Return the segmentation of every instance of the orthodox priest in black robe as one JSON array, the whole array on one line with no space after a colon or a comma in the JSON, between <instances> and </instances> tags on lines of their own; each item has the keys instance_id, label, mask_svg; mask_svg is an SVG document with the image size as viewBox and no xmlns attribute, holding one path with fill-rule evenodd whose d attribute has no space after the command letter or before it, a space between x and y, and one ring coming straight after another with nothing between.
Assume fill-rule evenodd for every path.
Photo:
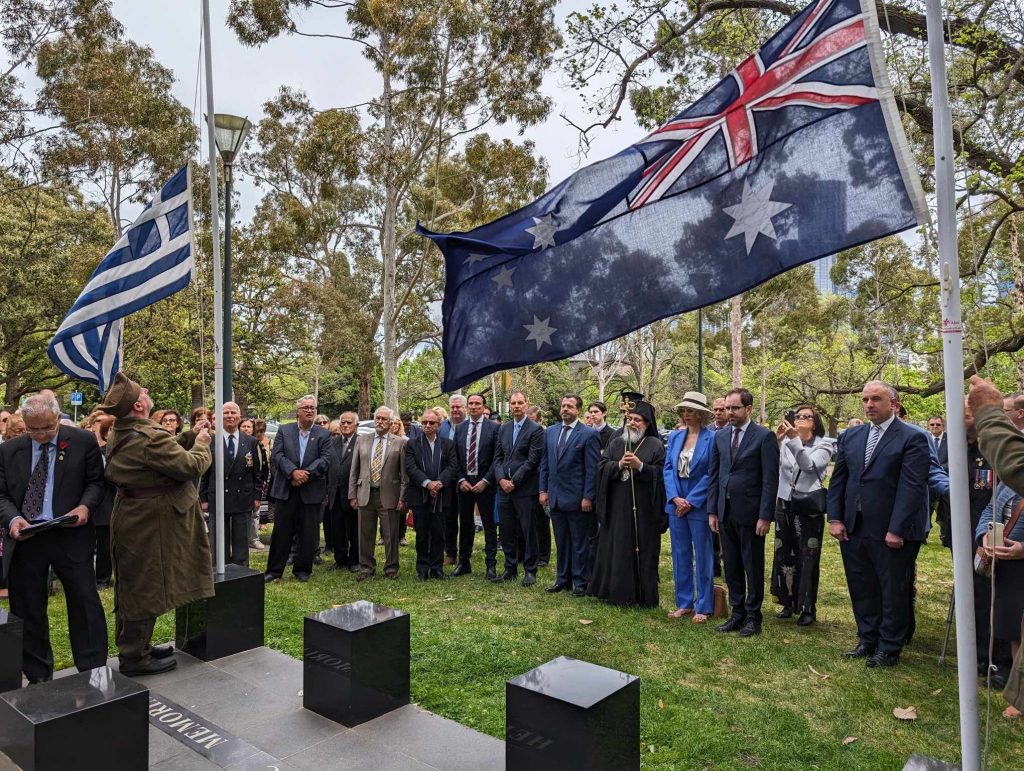
<instances>
[{"instance_id":1,"label":"orthodox priest in black robe","mask_svg":"<svg viewBox=\"0 0 1024 771\"><path fill-rule=\"evenodd\" d=\"M654 408L646 401L631 401L626 426L622 433L610 441L600 462L597 491L597 512L600 528L593 574L588 587L588 594L618 605L634 605L653 607L658 606L658 569L661 537L668 525L665 509L665 493L662 472L666 450L656 427Z\"/></svg>"}]
</instances>

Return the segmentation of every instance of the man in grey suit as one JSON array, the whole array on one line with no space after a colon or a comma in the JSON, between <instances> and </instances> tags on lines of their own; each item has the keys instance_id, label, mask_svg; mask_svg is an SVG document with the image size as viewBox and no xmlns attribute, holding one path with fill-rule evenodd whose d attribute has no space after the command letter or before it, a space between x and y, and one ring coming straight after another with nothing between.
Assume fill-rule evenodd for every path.
<instances>
[{"instance_id":1,"label":"man in grey suit","mask_svg":"<svg viewBox=\"0 0 1024 771\"><path fill-rule=\"evenodd\" d=\"M262 487L262 472L256 439L239 431L241 416L239 406L232 401L223 404L220 428L215 438L221 440L211 442L211 456L222 449L225 453L224 472L224 514L226 562L248 566L249 548L248 527L252 513L259 510ZM203 511L209 513L209 533L211 552L215 552L216 542L215 478L216 466L213 462L200 480L199 497Z\"/></svg>"},{"instance_id":2,"label":"man in grey suit","mask_svg":"<svg viewBox=\"0 0 1024 771\"><path fill-rule=\"evenodd\" d=\"M374 433L357 437L349 478L349 497L351 506L358 509L360 571L356 580L363 581L373 576L376 570L375 539L379 520L385 551L384 573L386 578L397 579L399 568L399 517L406 507L400 496L407 482L404 448L406 438L390 434L390 427L393 411L387 407L379 407L374 414Z\"/></svg>"},{"instance_id":3,"label":"man in grey suit","mask_svg":"<svg viewBox=\"0 0 1024 771\"><path fill-rule=\"evenodd\" d=\"M319 514L327 494L326 477L331 455L331 436L328 430L314 424L316 413L316 399L311 395L306 395L297 402L297 423L282 425L275 438L271 456L271 464L275 472L270 495L275 501L275 519L265 579L268 583L280 579L285 569L293 538L297 537L298 546L293 564L293 573L296 579L302 582L308 581L312 573L314 555L319 541Z\"/></svg>"}]
</instances>

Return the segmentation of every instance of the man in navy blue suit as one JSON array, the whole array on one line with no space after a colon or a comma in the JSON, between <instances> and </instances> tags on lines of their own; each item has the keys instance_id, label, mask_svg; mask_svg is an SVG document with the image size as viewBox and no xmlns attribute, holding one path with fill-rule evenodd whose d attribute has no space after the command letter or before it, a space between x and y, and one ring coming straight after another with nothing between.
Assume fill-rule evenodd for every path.
<instances>
[{"instance_id":1,"label":"man in navy blue suit","mask_svg":"<svg viewBox=\"0 0 1024 771\"><path fill-rule=\"evenodd\" d=\"M502 548L504 555L504 572L492 580L499 581L514 581L517 577L519 539L524 539L524 571L523 587L535 585L538 556L538 542L533 516L534 505L538 495L539 466L543 452L544 429L526 417L527 401L523 391L513 391L509 397L510 420L500 426L492 473L500 486L497 494Z\"/></svg>"},{"instance_id":2,"label":"man in navy blue suit","mask_svg":"<svg viewBox=\"0 0 1024 771\"><path fill-rule=\"evenodd\" d=\"M863 386L862 399L867 424L849 429L840 437L836 461L827 496L830 534L839 541L853 609L858 629L858 645L844 655L853 658L866 658L868 667L896 666L908 635L911 609L911 586L917 554L925 534L926 516L922 516L922 501L926 501L930 457L926 434L900 421L895 414L899 407L896 391L887 383L872 381Z\"/></svg>"},{"instance_id":3,"label":"man in navy blue suit","mask_svg":"<svg viewBox=\"0 0 1024 771\"><path fill-rule=\"evenodd\" d=\"M583 404L581 396L571 394L563 397L560 404L561 423L547 427L539 477L539 501L542 506L550 506L550 514L553 525L557 552L557 581L546 590L555 593L571 588L574 596L585 596L589 575L587 571L587 552L590 539L596 528L596 519L593 511L597 474L601 451L600 434L579 422L579 413Z\"/></svg>"},{"instance_id":4,"label":"man in navy blue suit","mask_svg":"<svg viewBox=\"0 0 1024 771\"><path fill-rule=\"evenodd\" d=\"M316 402L313 396L306 396L297 401L297 422L281 426L275 439L271 455L271 463L274 473L270 497L275 500L275 518L265 579L268 583L280 579L284 571L294 535L297 534L298 546L293 565L293 575L301 582L308 581L312 573L313 559L319 540L319 514L327 495L326 477L332 454L331 435L328 430L315 424Z\"/></svg>"},{"instance_id":5,"label":"man in navy blue suit","mask_svg":"<svg viewBox=\"0 0 1024 771\"><path fill-rule=\"evenodd\" d=\"M738 631L742 638L760 634L764 593L764 559L765 537L774 519L779 478L779 444L774 433L751 420L753 397L747 389L739 388L728 392L724 398L729 424L716 432L709 468L707 510L711 531L720 534L725 575L732 612L730 618L717 629L721 632Z\"/></svg>"},{"instance_id":6,"label":"man in navy blue suit","mask_svg":"<svg viewBox=\"0 0 1024 771\"><path fill-rule=\"evenodd\" d=\"M497 528L494 518L496 483L492 468L499 429L498 424L484 417L485 401L481 393L473 393L467 399L468 418L455 428L455 442L460 471L458 482L458 505L453 513L461 519L458 527L459 537L456 565L453 577L471 573L471 558L474 538L473 513L475 507L479 509L484 535L486 579L496 578Z\"/></svg>"}]
</instances>

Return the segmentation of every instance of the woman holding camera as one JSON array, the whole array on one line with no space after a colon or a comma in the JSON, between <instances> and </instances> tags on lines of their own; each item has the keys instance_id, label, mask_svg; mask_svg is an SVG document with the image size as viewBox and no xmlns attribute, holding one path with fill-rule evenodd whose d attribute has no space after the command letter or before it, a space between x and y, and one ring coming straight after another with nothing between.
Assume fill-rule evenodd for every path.
<instances>
[{"instance_id":1,"label":"woman holding camera","mask_svg":"<svg viewBox=\"0 0 1024 771\"><path fill-rule=\"evenodd\" d=\"M834 442L826 437L823 424L814 406L804 404L788 414L775 431L780 444L780 471L775 526L775 543L771 585L771 593L782 607L776 618L787 619L798 613L798 624L804 626L814 622L820 570L820 557L825 518L825 491L823 483L833 454Z\"/></svg>"}]
</instances>

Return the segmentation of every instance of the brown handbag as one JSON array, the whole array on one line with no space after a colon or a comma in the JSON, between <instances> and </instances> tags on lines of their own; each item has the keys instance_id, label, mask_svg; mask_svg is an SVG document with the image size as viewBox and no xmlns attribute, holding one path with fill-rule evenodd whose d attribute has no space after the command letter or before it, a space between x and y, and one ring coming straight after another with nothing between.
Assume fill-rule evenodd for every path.
<instances>
[{"instance_id":1,"label":"brown handbag","mask_svg":"<svg viewBox=\"0 0 1024 771\"><path fill-rule=\"evenodd\" d=\"M992 571L993 557L988 554L983 547L979 546L976 550L974 565L976 574L985 577L990 577ZM1024 508L1024 498L1022 498L1015 507L1010 517L1005 524L1004 533L1008 534L1012 532L1018 521Z\"/></svg>"},{"instance_id":2,"label":"brown handbag","mask_svg":"<svg viewBox=\"0 0 1024 771\"><path fill-rule=\"evenodd\" d=\"M725 617L730 615L731 611L727 599L727 593L724 587L718 584L714 584L713 589L713 596L714 606L713 617Z\"/></svg>"}]
</instances>

